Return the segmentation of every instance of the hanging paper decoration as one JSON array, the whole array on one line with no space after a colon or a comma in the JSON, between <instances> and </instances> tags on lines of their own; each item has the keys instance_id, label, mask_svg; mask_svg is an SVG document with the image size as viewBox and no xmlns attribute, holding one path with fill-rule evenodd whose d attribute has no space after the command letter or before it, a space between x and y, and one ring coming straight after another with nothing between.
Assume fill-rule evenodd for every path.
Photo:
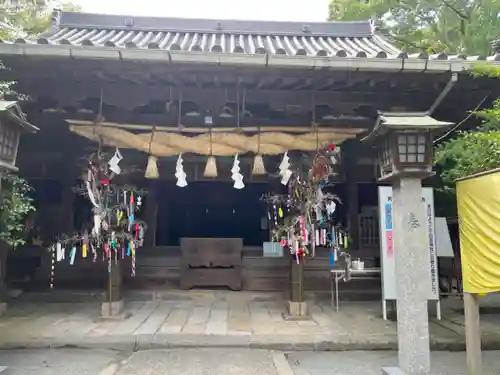
<instances>
[{"instance_id":1,"label":"hanging paper decoration","mask_svg":"<svg viewBox=\"0 0 500 375\"><path fill-rule=\"evenodd\" d=\"M135 277L136 273L136 259L135 250L135 246L133 241L131 241L130 244L131 255L132 259L131 268L131 277Z\"/></svg>"},{"instance_id":2,"label":"hanging paper decoration","mask_svg":"<svg viewBox=\"0 0 500 375\"><path fill-rule=\"evenodd\" d=\"M283 195L269 194L262 197L273 209L268 216L274 218L272 233L272 240L279 243L290 252L296 262L300 263L301 259L309 255L314 257L317 247L331 248L330 261L331 268L335 263L338 254L348 257L348 238L347 233L336 221L334 216L336 205L340 201L337 196L328 192L327 187L331 186L329 178L333 173L328 154L336 149L329 149L325 151L318 151L314 158L308 171L302 172L301 170L291 171L288 155L285 153L279 167L282 183L288 183L288 194ZM283 206L287 207L285 212L281 211Z\"/></svg>"},{"instance_id":3,"label":"hanging paper decoration","mask_svg":"<svg viewBox=\"0 0 500 375\"><path fill-rule=\"evenodd\" d=\"M64 260L64 250L60 242L59 242L55 245L56 257L57 262Z\"/></svg>"},{"instance_id":4,"label":"hanging paper decoration","mask_svg":"<svg viewBox=\"0 0 500 375\"><path fill-rule=\"evenodd\" d=\"M328 146L327 154L331 157L330 158L332 165L335 165L340 163L340 154L341 150L340 147L339 147L334 144L332 144Z\"/></svg>"},{"instance_id":5,"label":"hanging paper decoration","mask_svg":"<svg viewBox=\"0 0 500 375\"><path fill-rule=\"evenodd\" d=\"M182 154L179 154L176 165L176 169L175 176L177 179L176 185L179 187L184 187L188 185L186 178L187 177L185 171L184 173Z\"/></svg>"},{"instance_id":6,"label":"hanging paper decoration","mask_svg":"<svg viewBox=\"0 0 500 375\"><path fill-rule=\"evenodd\" d=\"M233 188L237 189L243 189L245 186L243 182L243 176L240 172L238 156L237 154L234 158L233 166L231 170L232 175L231 177L234 182Z\"/></svg>"},{"instance_id":7,"label":"hanging paper decoration","mask_svg":"<svg viewBox=\"0 0 500 375\"><path fill-rule=\"evenodd\" d=\"M93 203L93 220L84 232L71 235L64 235L51 247L53 254L54 263L65 259L65 248L70 249L68 258L69 264L74 265L78 254L85 261L91 251L92 255L91 263L96 263L101 258L107 262L110 273L113 260L118 265L119 251L121 247L121 257L125 259L125 247L127 243L133 250L133 266L135 275L135 250L143 245L145 232L147 228L146 223L137 218L137 214L142 205L142 196L143 192L132 187L119 187L112 183L113 177L122 172L118 164L123 158L117 149L109 161L100 149L90 157L83 187L78 190ZM55 267L51 267L50 284L53 288Z\"/></svg>"},{"instance_id":8,"label":"hanging paper decoration","mask_svg":"<svg viewBox=\"0 0 500 375\"><path fill-rule=\"evenodd\" d=\"M54 246L51 247L52 252L51 257L51 268L49 280L50 284L50 289L53 289L54 285L55 273L55 265L56 251L56 247Z\"/></svg>"},{"instance_id":9,"label":"hanging paper decoration","mask_svg":"<svg viewBox=\"0 0 500 375\"><path fill-rule=\"evenodd\" d=\"M121 173L121 169L119 165L119 163L123 158L118 148L117 147L113 156L109 161L108 163L109 165L109 170L116 175L118 175Z\"/></svg>"},{"instance_id":10,"label":"hanging paper decoration","mask_svg":"<svg viewBox=\"0 0 500 375\"><path fill-rule=\"evenodd\" d=\"M286 151L283 156L282 160L279 166L279 175L282 177L281 182L283 185L287 185L293 173L290 169L289 157Z\"/></svg>"},{"instance_id":11,"label":"hanging paper decoration","mask_svg":"<svg viewBox=\"0 0 500 375\"><path fill-rule=\"evenodd\" d=\"M76 254L76 247L72 247L71 251L70 252L70 265L74 265Z\"/></svg>"},{"instance_id":12,"label":"hanging paper decoration","mask_svg":"<svg viewBox=\"0 0 500 375\"><path fill-rule=\"evenodd\" d=\"M158 161L157 157L150 155L148 158L148 160L145 173L145 178L150 179L158 179L159 177L158 167L157 163Z\"/></svg>"}]
</instances>

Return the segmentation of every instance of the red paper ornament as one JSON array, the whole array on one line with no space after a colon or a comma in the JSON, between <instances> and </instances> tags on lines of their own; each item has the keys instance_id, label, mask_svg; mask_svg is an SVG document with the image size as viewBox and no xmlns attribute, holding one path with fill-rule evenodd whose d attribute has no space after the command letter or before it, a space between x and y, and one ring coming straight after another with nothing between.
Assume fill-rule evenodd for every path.
<instances>
[{"instance_id":1,"label":"red paper ornament","mask_svg":"<svg viewBox=\"0 0 500 375\"><path fill-rule=\"evenodd\" d=\"M101 183L104 185L108 185L110 183L110 179L106 178L105 178L101 180Z\"/></svg>"},{"instance_id":2,"label":"red paper ornament","mask_svg":"<svg viewBox=\"0 0 500 375\"><path fill-rule=\"evenodd\" d=\"M329 151L335 151L336 147L336 145L334 144L330 144L328 147Z\"/></svg>"},{"instance_id":3,"label":"red paper ornament","mask_svg":"<svg viewBox=\"0 0 500 375\"><path fill-rule=\"evenodd\" d=\"M284 239L283 239L280 241L280 245L283 247L285 247L287 245L287 241Z\"/></svg>"}]
</instances>

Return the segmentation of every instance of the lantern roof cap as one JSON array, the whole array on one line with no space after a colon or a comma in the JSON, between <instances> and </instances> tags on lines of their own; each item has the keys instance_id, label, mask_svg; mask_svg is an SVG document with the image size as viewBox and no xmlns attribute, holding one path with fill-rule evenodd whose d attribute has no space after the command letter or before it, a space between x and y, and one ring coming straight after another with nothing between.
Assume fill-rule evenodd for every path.
<instances>
[{"instance_id":1,"label":"lantern roof cap","mask_svg":"<svg viewBox=\"0 0 500 375\"><path fill-rule=\"evenodd\" d=\"M20 107L17 101L8 101L0 100L0 115L6 114L11 120L15 122L19 125L25 130L32 133L39 131L39 128L38 128L27 121L26 116Z\"/></svg>"},{"instance_id":2,"label":"lantern roof cap","mask_svg":"<svg viewBox=\"0 0 500 375\"><path fill-rule=\"evenodd\" d=\"M453 122L446 122L437 120L431 116L429 112L383 112L379 111L377 120L373 130L369 135L365 137L362 141L368 141L378 136L384 135L389 130L434 130L447 127L452 126Z\"/></svg>"}]
</instances>

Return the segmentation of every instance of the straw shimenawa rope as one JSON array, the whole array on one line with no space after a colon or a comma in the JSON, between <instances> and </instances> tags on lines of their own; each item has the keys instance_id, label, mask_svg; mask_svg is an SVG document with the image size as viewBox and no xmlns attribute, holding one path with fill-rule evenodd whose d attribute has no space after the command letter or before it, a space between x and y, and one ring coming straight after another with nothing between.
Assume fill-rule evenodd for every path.
<instances>
[{"instance_id":1,"label":"straw shimenawa rope","mask_svg":"<svg viewBox=\"0 0 500 375\"><path fill-rule=\"evenodd\" d=\"M153 127L150 138L149 145L148 155L149 155L145 173L145 178L150 179L158 179L159 177L158 166L158 158L155 156L151 155L151 149L155 134L155 127Z\"/></svg>"},{"instance_id":2,"label":"straw shimenawa rope","mask_svg":"<svg viewBox=\"0 0 500 375\"><path fill-rule=\"evenodd\" d=\"M253 176L254 175L265 175L266 173L265 166L264 164L262 155L260 153L261 137L261 133L259 128L258 133L258 148L257 153L254 159L254 163L252 171Z\"/></svg>"},{"instance_id":3,"label":"straw shimenawa rope","mask_svg":"<svg viewBox=\"0 0 500 375\"><path fill-rule=\"evenodd\" d=\"M192 153L210 156L232 156L249 152L264 155L277 155L290 150L312 151L332 143L338 144L347 139L354 138L363 129L341 129L328 132L321 132L315 131L303 134L297 134L293 135L280 132L273 132L259 133L249 137L239 132L218 132L212 140L212 130L207 133L191 137L172 132L155 132L153 140L150 144L151 133L134 134L118 127L103 127L99 136L106 144L117 147L134 149L145 152L157 157L165 157L185 153ZM99 141L94 131L94 126L71 125L70 130L82 136L95 141Z\"/></svg>"},{"instance_id":4,"label":"straw shimenawa rope","mask_svg":"<svg viewBox=\"0 0 500 375\"><path fill-rule=\"evenodd\" d=\"M216 160L214 156L213 155L213 143L212 134L212 130L211 128L209 133L210 139L210 149L209 154L203 175L205 177L217 177L218 173L217 170Z\"/></svg>"}]
</instances>

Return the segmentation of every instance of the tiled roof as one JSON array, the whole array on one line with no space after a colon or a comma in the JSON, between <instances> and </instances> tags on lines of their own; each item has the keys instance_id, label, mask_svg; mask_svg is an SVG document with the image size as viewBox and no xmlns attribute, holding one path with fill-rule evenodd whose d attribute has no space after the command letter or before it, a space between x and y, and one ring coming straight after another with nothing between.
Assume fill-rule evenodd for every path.
<instances>
[{"instance_id":1,"label":"tiled roof","mask_svg":"<svg viewBox=\"0 0 500 375\"><path fill-rule=\"evenodd\" d=\"M401 52L382 38L374 34L372 25L368 22L329 22L304 24L291 22L273 22L191 19L138 17L129 17L76 13L62 13L53 32L38 41L40 43L155 49L174 51L188 51L230 53L294 55L358 57L378 56L379 57L396 56Z\"/></svg>"},{"instance_id":2,"label":"tiled roof","mask_svg":"<svg viewBox=\"0 0 500 375\"><path fill-rule=\"evenodd\" d=\"M398 49L381 36L376 34L373 26L369 21L308 23L195 19L142 17L136 17L67 12L55 12L53 17L54 27L50 33L35 41L19 39L14 43L19 44L102 47L122 49L133 49L219 53L250 55L267 54L275 56L286 56L353 57L401 58L414 57L422 59L449 60L454 59L483 60L487 57L475 56L449 56L445 54L429 55L425 52L410 56ZM500 54L486 58L489 60L500 61Z\"/></svg>"}]
</instances>

